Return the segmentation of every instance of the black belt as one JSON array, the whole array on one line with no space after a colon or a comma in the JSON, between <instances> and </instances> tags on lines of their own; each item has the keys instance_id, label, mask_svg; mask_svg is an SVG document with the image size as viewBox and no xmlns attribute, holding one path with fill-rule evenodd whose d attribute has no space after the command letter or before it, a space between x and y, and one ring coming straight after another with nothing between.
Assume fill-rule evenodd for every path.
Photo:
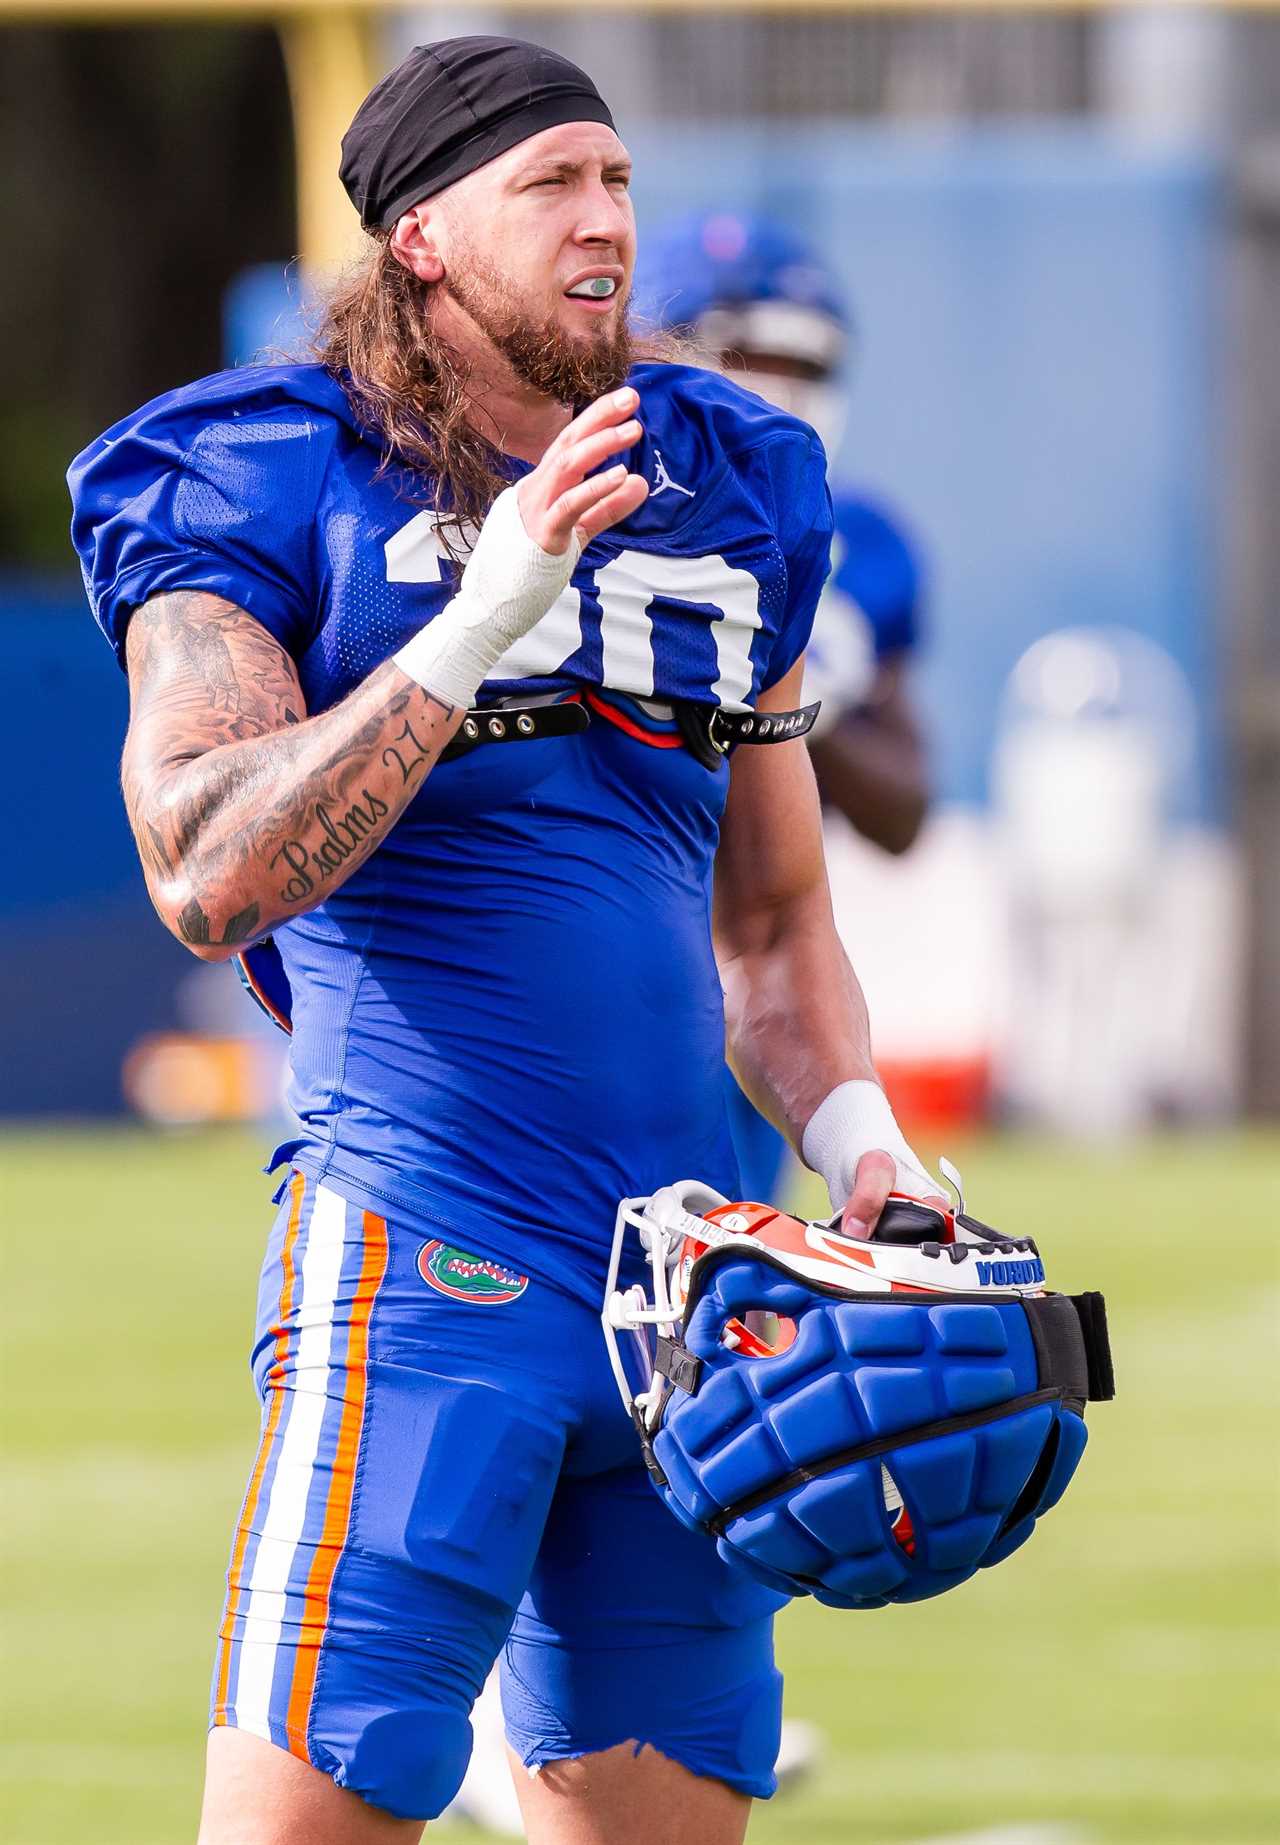
<instances>
[{"instance_id":1,"label":"black belt","mask_svg":"<svg viewBox=\"0 0 1280 1845\"><path fill-rule=\"evenodd\" d=\"M753 711L734 712L693 701L673 701L671 708L685 746L707 767L714 768L740 744L772 744L803 736L812 728L820 708L820 702L788 711L760 713Z\"/></svg>"},{"instance_id":2,"label":"black belt","mask_svg":"<svg viewBox=\"0 0 1280 1845\"><path fill-rule=\"evenodd\" d=\"M439 756L442 762L464 755L483 744L515 742L569 735L588 729L591 719L585 706L575 701L562 701L557 703L498 706L469 710L458 731Z\"/></svg>"},{"instance_id":3,"label":"black belt","mask_svg":"<svg viewBox=\"0 0 1280 1845\"><path fill-rule=\"evenodd\" d=\"M683 743L706 767L715 769L739 744L772 744L803 736L812 728L821 705L817 702L795 710L758 713L750 710L738 712L695 701L668 701ZM586 730L592 721L588 709L575 696L558 702L500 705L469 710L458 732L442 752L439 761L453 760L484 744L529 741L569 735Z\"/></svg>"}]
</instances>

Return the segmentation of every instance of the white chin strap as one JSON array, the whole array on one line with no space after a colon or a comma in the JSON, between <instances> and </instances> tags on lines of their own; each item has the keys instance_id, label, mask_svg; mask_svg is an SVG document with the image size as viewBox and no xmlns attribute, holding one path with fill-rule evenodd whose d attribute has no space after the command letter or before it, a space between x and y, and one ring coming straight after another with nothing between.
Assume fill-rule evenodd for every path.
<instances>
[{"instance_id":1,"label":"white chin strap","mask_svg":"<svg viewBox=\"0 0 1280 1845\"><path fill-rule=\"evenodd\" d=\"M644 1201L642 1237L647 1249L652 1247L654 1228L672 1240L693 1236L714 1242L718 1234L717 1228L706 1221L706 1213L731 1202L712 1188L697 1181L685 1180L661 1188Z\"/></svg>"}]
</instances>

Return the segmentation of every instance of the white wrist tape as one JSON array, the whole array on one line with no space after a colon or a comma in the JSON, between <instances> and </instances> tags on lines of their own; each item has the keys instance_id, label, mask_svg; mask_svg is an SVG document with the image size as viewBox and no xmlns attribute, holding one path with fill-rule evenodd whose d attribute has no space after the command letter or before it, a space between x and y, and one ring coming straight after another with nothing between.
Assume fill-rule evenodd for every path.
<instances>
[{"instance_id":1,"label":"white wrist tape","mask_svg":"<svg viewBox=\"0 0 1280 1845\"><path fill-rule=\"evenodd\" d=\"M463 710L473 704L479 688L503 654L534 627L568 585L582 549L575 534L565 554L547 553L528 536L520 512L515 485L500 493L484 521L455 598L393 656L396 665L421 686Z\"/></svg>"},{"instance_id":2,"label":"white wrist tape","mask_svg":"<svg viewBox=\"0 0 1280 1845\"><path fill-rule=\"evenodd\" d=\"M883 1090L872 1080L851 1080L837 1086L820 1105L804 1129L802 1151L805 1163L827 1181L833 1212L842 1210L852 1192L856 1167L863 1154L873 1150L887 1151L896 1163L895 1189L916 1197L932 1194L945 1195L945 1188L928 1174L901 1132Z\"/></svg>"}]
</instances>

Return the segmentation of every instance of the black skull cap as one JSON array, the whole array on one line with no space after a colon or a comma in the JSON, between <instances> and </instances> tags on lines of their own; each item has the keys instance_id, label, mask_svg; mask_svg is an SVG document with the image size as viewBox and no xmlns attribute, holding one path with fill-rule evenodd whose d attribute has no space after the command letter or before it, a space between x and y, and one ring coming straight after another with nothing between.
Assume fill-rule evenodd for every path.
<instances>
[{"instance_id":1,"label":"black skull cap","mask_svg":"<svg viewBox=\"0 0 1280 1845\"><path fill-rule=\"evenodd\" d=\"M614 126L611 113L590 78L572 62L541 46L501 36L462 36L415 48L365 97L342 142L341 180L366 229L390 228L408 207L431 197L524 140L552 126L584 120Z\"/></svg>"}]
</instances>

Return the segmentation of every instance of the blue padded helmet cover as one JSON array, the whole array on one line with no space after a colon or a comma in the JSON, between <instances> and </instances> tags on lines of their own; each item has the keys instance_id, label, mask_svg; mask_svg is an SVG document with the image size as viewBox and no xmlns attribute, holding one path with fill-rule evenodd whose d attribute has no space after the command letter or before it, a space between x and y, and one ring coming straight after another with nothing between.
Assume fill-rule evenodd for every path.
<instances>
[{"instance_id":1,"label":"blue padded helmet cover","mask_svg":"<svg viewBox=\"0 0 1280 1845\"><path fill-rule=\"evenodd\" d=\"M1056 1390L1042 1388L1035 1340L1022 1299L887 1295L846 1299L794 1278L773 1261L722 1249L705 1258L704 1286L692 1289L683 1343L702 1364L696 1393L672 1390L652 1447L667 1481L661 1492L681 1522L715 1534L720 1554L769 1586L847 1607L874 1607L937 1595L1012 1552L1062 1493L1084 1449L1084 1419ZM721 1342L726 1322L755 1309L795 1321L795 1342L775 1357L743 1357ZM881 1468L887 1468L910 1517L911 1553L895 1538Z\"/></svg>"}]
</instances>

